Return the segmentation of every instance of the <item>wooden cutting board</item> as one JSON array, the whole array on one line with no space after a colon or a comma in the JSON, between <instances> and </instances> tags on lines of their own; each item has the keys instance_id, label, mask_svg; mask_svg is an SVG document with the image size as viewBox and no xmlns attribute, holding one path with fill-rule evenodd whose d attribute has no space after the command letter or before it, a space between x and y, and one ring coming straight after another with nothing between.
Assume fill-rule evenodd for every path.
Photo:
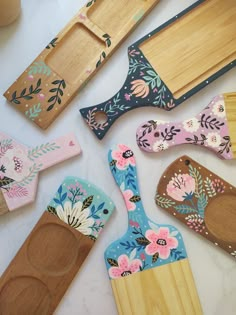
<instances>
[{"instance_id":1,"label":"wooden cutting board","mask_svg":"<svg viewBox=\"0 0 236 315\"><path fill-rule=\"evenodd\" d=\"M4 94L8 101L27 118L43 129L47 128L66 107L72 99L78 92L98 70L102 64L106 61L122 42L160 0L121 0L117 1L103 0L90 0L65 27L58 35L56 35L41 53Z\"/></svg>"},{"instance_id":2,"label":"wooden cutting board","mask_svg":"<svg viewBox=\"0 0 236 315\"><path fill-rule=\"evenodd\" d=\"M0 279L0 315L52 315L73 279L76 275L96 241L110 217L114 209L114 205L110 198L105 195L101 190L91 183L75 177L67 177L59 187L54 197L51 201L40 219Z\"/></svg>"},{"instance_id":3,"label":"wooden cutting board","mask_svg":"<svg viewBox=\"0 0 236 315\"><path fill-rule=\"evenodd\" d=\"M73 133L61 137L56 140L45 143L31 148L24 145L15 140L10 136L0 131L0 215L15 210L32 202L35 200L37 190L39 173L44 170L56 164L80 154L81 153L81 149L75 136Z\"/></svg>"},{"instance_id":4,"label":"wooden cutting board","mask_svg":"<svg viewBox=\"0 0 236 315\"><path fill-rule=\"evenodd\" d=\"M192 315L201 315L202 311L186 251L181 234L174 226L154 223L146 215L142 203L137 181L136 164L133 151L125 145L120 144L110 150L108 159L111 171L116 182L120 189L126 204L128 215L128 229L125 235L110 245L105 252L105 260L117 306L118 313L124 315L130 314L135 315L181 315L185 314Z\"/></svg>"},{"instance_id":5,"label":"wooden cutting board","mask_svg":"<svg viewBox=\"0 0 236 315\"><path fill-rule=\"evenodd\" d=\"M128 75L120 91L108 100L100 104L81 109L80 111L86 123L98 138L102 139L115 121L123 114L135 108L146 106L153 106L167 110L171 110L232 68L236 65L236 0L200 0L153 31L129 47L128 51L129 61Z\"/></svg>"},{"instance_id":6,"label":"wooden cutting board","mask_svg":"<svg viewBox=\"0 0 236 315\"><path fill-rule=\"evenodd\" d=\"M183 223L194 232L202 236L212 242L215 246L223 249L233 257L236 258L236 188L202 165L187 156L182 156L171 164L162 175L157 188L156 198L155 198L157 205L172 215Z\"/></svg>"}]
</instances>

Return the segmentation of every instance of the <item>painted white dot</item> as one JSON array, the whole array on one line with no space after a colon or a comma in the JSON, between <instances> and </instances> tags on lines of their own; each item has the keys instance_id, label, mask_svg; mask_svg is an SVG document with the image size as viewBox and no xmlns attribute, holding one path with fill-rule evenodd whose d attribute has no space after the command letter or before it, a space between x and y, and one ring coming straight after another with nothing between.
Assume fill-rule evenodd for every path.
<instances>
[{"instance_id":1,"label":"painted white dot","mask_svg":"<svg viewBox=\"0 0 236 315\"><path fill-rule=\"evenodd\" d=\"M98 194L97 199L100 199L100 196Z\"/></svg>"},{"instance_id":2,"label":"painted white dot","mask_svg":"<svg viewBox=\"0 0 236 315\"><path fill-rule=\"evenodd\" d=\"M167 196L165 195L167 194L163 193L164 196Z\"/></svg>"},{"instance_id":3,"label":"painted white dot","mask_svg":"<svg viewBox=\"0 0 236 315\"><path fill-rule=\"evenodd\" d=\"M230 245L227 247L232 248L232 246Z\"/></svg>"},{"instance_id":4,"label":"painted white dot","mask_svg":"<svg viewBox=\"0 0 236 315\"><path fill-rule=\"evenodd\" d=\"M173 215L176 216L176 213L174 211Z\"/></svg>"},{"instance_id":5,"label":"painted white dot","mask_svg":"<svg viewBox=\"0 0 236 315\"><path fill-rule=\"evenodd\" d=\"M26 104L25 107L28 107L28 104Z\"/></svg>"},{"instance_id":6,"label":"painted white dot","mask_svg":"<svg viewBox=\"0 0 236 315\"><path fill-rule=\"evenodd\" d=\"M180 163L181 162L184 160L180 159Z\"/></svg>"},{"instance_id":7,"label":"painted white dot","mask_svg":"<svg viewBox=\"0 0 236 315\"><path fill-rule=\"evenodd\" d=\"M205 232L206 235L208 235L208 232Z\"/></svg>"},{"instance_id":8,"label":"painted white dot","mask_svg":"<svg viewBox=\"0 0 236 315\"><path fill-rule=\"evenodd\" d=\"M212 174L210 174L210 177L212 177Z\"/></svg>"},{"instance_id":9,"label":"painted white dot","mask_svg":"<svg viewBox=\"0 0 236 315\"><path fill-rule=\"evenodd\" d=\"M218 243L215 243L216 246L218 246Z\"/></svg>"}]
</instances>

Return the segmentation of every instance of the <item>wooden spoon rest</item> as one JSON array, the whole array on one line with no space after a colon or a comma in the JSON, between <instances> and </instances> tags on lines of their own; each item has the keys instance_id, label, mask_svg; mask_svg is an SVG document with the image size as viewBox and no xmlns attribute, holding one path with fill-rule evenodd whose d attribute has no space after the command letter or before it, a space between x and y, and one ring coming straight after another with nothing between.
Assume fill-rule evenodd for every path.
<instances>
[{"instance_id":1,"label":"wooden spoon rest","mask_svg":"<svg viewBox=\"0 0 236 315\"><path fill-rule=\"evenodd\" d=\"M39 172L44 170L60 162L80 154L81 150L74 134L72 133L50 142L31 148L28 147L20 143L2 132L0 132L0 215L16 209L34 201L36 194L38 182Z\"/></svg>"},{"instance_id":2,"label":"wooden spoon rest","mask_svg":"<svg viewBox=\"0 0 236 315\"><path fill-rule=\"evenodd\" d=\"M210 241L218 247L223 249L233 257L236 258L236 188L194 160L187 156L183 156L171 164L163 174L159 182L155 199L157 205L169 213L182 222L192 230Z\"/></svg>"},{"instance_id":3,"label":"wooden spoon rest","mask_svg":"<svg viewBox=\"0 0 236 315\"><path fill-rule=\"evenodd\" d=\"M114 204L102 191L92 184L78 178L72 177L67 177L60 186L57 192L40 219L0 279L0 315L21 315L25 314L48 315L53 313L66 291L71 282L81 267L84 261L92 248L114 209Z\"/></svg>"},{"instance_id":4,"label":"wooden spoon rest","mask_svg":"<svg viewBox=\"0 0 236 315\"><path fill-rule=\"evenodd\" d=\"M26 117L31 120L41 128L46 129L66 107L72 99L77 93L97 71L100 65L104 63L127 36L160 0L150 0L146 1L140 0L121 0L117 1L103 0L92 0L87 3L65 27L46 47L41 53L4 94L7 100Z\"/></svg>"},{"instance_id":5,"label":"wooden spoon rest","mask_svg":"<svg viewBox=\"0 0 236 315\"><path fill-rule=\"evenodd\" d=\"M129 59L129 68L126 80L119 92L108 100L98 105L82 108L80 111L86 123L98 138L102 139L115 121L126 112L139 107L152 106L168 110L173 109L204 87L236 65L236 0L200 0L195 3L129 47L128 53Z\"/></svg>"}]
</instances>

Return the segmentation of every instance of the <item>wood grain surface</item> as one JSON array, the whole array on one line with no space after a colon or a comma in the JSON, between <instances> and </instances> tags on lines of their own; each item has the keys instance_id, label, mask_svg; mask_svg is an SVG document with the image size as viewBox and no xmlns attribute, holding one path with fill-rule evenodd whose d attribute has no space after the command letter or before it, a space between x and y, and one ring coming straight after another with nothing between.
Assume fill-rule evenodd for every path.
<instances>
[{"instance_id":1,"label":"wood grain surface","mask_svg":"<svg viewBox=\"0 0 236 315\"><path fill-rule=\"evenodd\" d=\"M48 315L53 313L74 277L82 265L84 261L94 244L94 242L76 230L59 220L59 218L45 211L42 216L2 276L0 282L0 315L16 315L23 314Z\"/></svg>"},{"instance_id":2,"label":"wood grain surface","mask_svg":"<svg viewBox=\"0 0 236 315\"><path fill-rule=\"evenodd\" d=\"M236 157L236 94L235 92L233 93L228 93L224 94L225 103L226 109L226 114L228 123L230 138L232 146L232 148L233 154L235 159Z\"/></svg>"},{"instance_id":3,"label":"wood grain surface","mask_svg":"<svg viewBox=\"0 0 236 315\"><path fill-rule=\"evenodd\" d=\"M88 2L65 27L46 47L41 53L4 94L4 95L23 115L31 120L41 128L46 129L65 108L72 99L77 93L99 69L101 64L108 60L111 55L119 45L160 0L151 0L147 1L139 0L122 0L118 1L102 0Z\"/></svg>"},{"instance_id":4,"label":"wood grain surface","mask_svg":"<svg viewBox=\"0 0 236 315\"><path fill-rule=\"evenodd\" d=\"M205 2L171 25L167 27L153 38L143 43L140 48L153 67L157 72L173 94L175 98L179 98L225 66L236 59L236 4L235 0L210 0Z\"/></svg>"},{"instance_id":5,"label":"wood grain surface","mask_svg":"<svg viewBox=\"0 0 236 315\"><path fill-rule=\"evenodd\" d=\"M8 212L9 210L4 197L2 192L0 188L0 215L2 215Z\"/></svg>"},{"instance_id":6,"label":"wood grain surface","mask_svg":"<svg viewBox=\"0 0 236 315\"><path fill-rule=\"evenodd\" d=\"M173 217L179 220L196 233L211 241L215 246L223 249L233 257L236 250L236 188L213 172L194 160L187 156L182 156L173 162L165 171L162 175L157 187L156 200L156 204L164 210L173 215Z\"/></svg>"},{"instance_id":7,"label":"wood grain surface","mask_svg":"<svg viewBox=\"0 0 236 315\"><path fill-rule=\"evenodd\" d=\"M125 277L117 279L111 281L119 315L125 315L129 314L136 315L184 315L199 315L203 314L188 259L184 259L173 263L151 269Z\"/></svg>"}]
</instances>

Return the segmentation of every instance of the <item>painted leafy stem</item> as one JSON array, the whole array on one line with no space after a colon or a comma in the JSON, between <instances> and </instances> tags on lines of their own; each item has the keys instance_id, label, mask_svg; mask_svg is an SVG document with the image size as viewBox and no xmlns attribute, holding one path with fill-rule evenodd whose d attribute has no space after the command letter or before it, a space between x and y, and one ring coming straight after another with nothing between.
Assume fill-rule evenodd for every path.
<instances>
[{"instance_id":1,"label":"painted leafy stem","mask_svg":"<svg viewBox=\"0 0 236 315\"><path fill-rule=\"evenodd\" d=\"M36 147L28 151L28 158L32 161L33 161L38 158L45 154L46 154L60 148L56 143L47 143Z\"/></svg>"},{"instance_id":2,"label":"painted leafy stem","mask_svg":"<svg viewBox=\"0 0 236 315\"><path fill-rule=\"evenodd\" d=\"M35 87L32 85L30 85L28 92L26 87L21 92L19 96L17 96L17 91L15 91L13 92L12 97L10 101L11 102L17 105L21 104L21 99L28 100L29 100L33 99L34 95L35 95L40 93L42 89L41 88L41 79L38 79L37 83L36 83Z\"/></svg>"},{"instance_id":3,"label":"painted leafy stem","mask_svg":"<svg viewBox=\"0 0 236 315\"><path fill-rule=\"evenodd\" d=\"M46 49L56 48L54 47L56 47L58 38L57 37L53 39L52 39L48 45L47 44Z\"/></svg>"},{"instance_id":4,"label":"painted leafy stem","mask_svg":"<svg viewBox=\"0 0 236 315\"><path fill-rule=\"evenodd\" d=\"M61 98L63 95L64 94L63 89L67 88L66 87L66 84L64 80L56 80L51 83L54 85L55 85L55 87L49 90L49 92L55 94L48 99L48 103L51 103L49 107L48 106L47 111L51 111L58 102L59 106L61 103Z\"/></svg>"},{"instance_id":5,"label":"painted leafy stem","mask_svg":"<svg viewBox=\"0 0 236 315\"><path fill-rule=\"evenodd\" d=\"M219 179L211 179L208 177L204 178L199 170L195 167L189 164L188 169L188 174L174 174L174 175L169 182L166 188L167 195L173 199L166 198L166 195L161 195L157 193L155 199L157 205L165 209L172 208L176 210L179 213L186 216L187 224L191 228L198 232L202 232L205 228L204 218L205 214L205 210L208 204L210 198L214 197L218 194L223 193L225 189L224 183Z\"/></svg>"}]
</instances>

